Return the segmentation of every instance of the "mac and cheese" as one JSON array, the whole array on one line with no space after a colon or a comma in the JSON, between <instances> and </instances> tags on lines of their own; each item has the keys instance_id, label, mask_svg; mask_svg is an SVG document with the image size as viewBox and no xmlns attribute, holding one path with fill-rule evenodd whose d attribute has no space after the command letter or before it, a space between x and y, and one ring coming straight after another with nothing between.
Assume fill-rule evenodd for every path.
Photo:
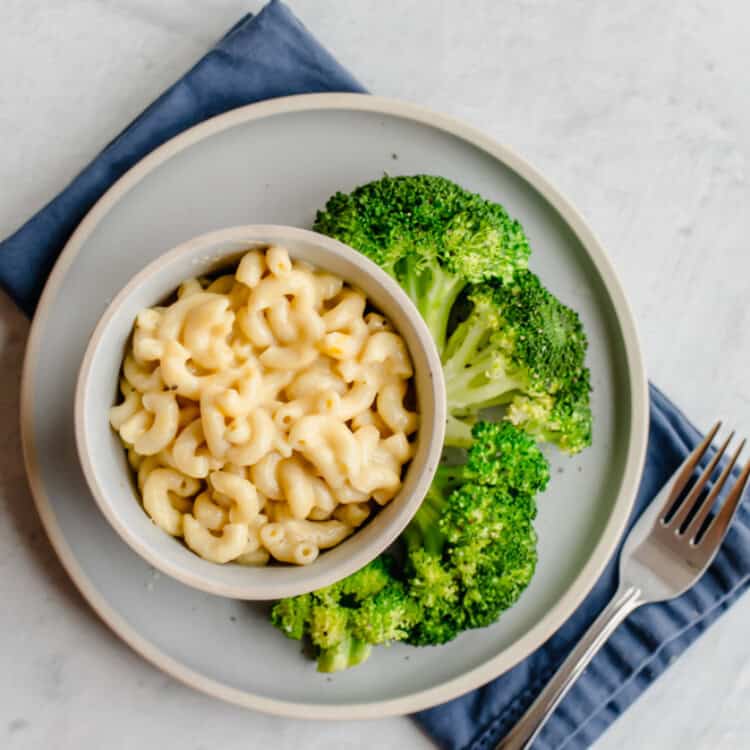
<instances>
[{"instance_id":1,"label":"mac and cheese","mask_svg":"<svg viewBox=\"0 0 750 750\"><path fill-rule=\"evenodd\" d=\"M383 316L368 309L368 298L338 277L293 260L282 246L247 251L233 274L184 281L171 304L140 311L122 367L121 402L110 410L110 423L125 445L146 513L165 533L182 538L191 550L210 562L265 566L270 560L302 565L313 562L321 550L338 545L399 492L405 465L412 459L419 416L408 404L413 368L405 343Z\"/></svg>"}]
</instances>

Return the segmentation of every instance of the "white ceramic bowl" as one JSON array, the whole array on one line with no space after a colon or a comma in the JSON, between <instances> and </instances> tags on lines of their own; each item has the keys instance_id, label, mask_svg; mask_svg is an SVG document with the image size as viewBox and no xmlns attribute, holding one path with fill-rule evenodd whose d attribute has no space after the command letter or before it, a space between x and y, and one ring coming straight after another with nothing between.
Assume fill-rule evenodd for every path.
<instances>
[{"instance_id":1,"label":"white ceramic bowl","mask_svg":"<svg viewBox=\"0 0 750 750\"><path fill-rule=\"evenodd\" d=\"M75 426L77 447L86 479L102 512L124 541L157 569L193 587L218 595L246 599L273 599L307 592L341 579L369 562L394 541L415 513L431 481L440 458L445 430L445 390L440 360L428 330L419 313L397 283L364 256L334 239L293 227L260 225L229 228L197 237L164 254L137 274L114 299L100 320L89 343L80 369L75 400ZM248 248L280 243L295 257L332 272L363 290L370 300L389 318L405 340L413 360L417 398L422 420L417 439L416 455L408 467L401 492L368 523L340 545L323 553L309 566L276 566L253 568L233 564L217 565L202 559L153 524L141 506L133 477L119 438L109 426L108 411L115 401L125 348L137 313L164 300L186 279L231 266Z\"/></svg>"}]
</instances>

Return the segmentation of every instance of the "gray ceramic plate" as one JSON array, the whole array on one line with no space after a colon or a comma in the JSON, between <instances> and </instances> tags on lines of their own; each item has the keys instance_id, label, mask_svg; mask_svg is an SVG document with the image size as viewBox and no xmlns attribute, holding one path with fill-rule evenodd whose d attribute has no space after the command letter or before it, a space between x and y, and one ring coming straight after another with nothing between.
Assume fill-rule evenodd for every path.
<instances>
[{"instance_id":1,"label":"gray ceramic plate","mask_svg":"<svg viewBox=\"0 0 750 750\"><path fill-rule=\"evenodd\" d=\"M614 548L630 510L641 471L647 435L647 389L635 329L623 292L600 245L572 206L520 157L462 124L406 104L372 97L334 94L279 99L233 111L194 128L161 147L122 178L96 205L70 240L47 285L33 325L24 371L22 422L27 469L41 516L63 564L96 611L132 647L176 678L223 699L270 712L304 717L353 718L412 712L447 700L495 677L528 655L558 628L590 589ZM298 648L267 624L267 606L213 597L155 573L119 539L100 513L88 491L75 452L72 408L76 376L90 333L110 300L140 268L162 253L191 237L222 227L256 223L310 226L315 212L330 194L379 177L386 171L392 174L426 172L445 176L502 203L523 222L534 250L532 266L553 291L580 311L589 334L595 422L595 445L575 460L551 453L554 479L540 502L538 523L540 559L536 577L517 605L492 627L470 632L442 648L381 647L365 665L330 679L317 673Z\"/></svg>"}]
</instances>

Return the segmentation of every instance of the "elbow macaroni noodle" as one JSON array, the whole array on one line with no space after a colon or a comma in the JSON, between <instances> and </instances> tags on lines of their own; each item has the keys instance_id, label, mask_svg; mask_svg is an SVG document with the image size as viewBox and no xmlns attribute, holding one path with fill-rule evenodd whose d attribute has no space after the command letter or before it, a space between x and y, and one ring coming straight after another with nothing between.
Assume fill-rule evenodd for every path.
<instances>
[{"instance_id":1,"label":"elbow macaroni noodle","mask_svg":"<svg viewBox=\"0 0 750 750\"><path fill-rule=\"evenodd\" d=\"M120 378L121 401L110 409L110 423L124 444L146 512L156 525L172 536L181 537L189 549L208 561L253 566L265 565L272 559L301 566L315 561L320 551L338 545L399 492L405 466L411 460L420 417L405 404L413 371L406 345L384 316L369 310L366 297L337 277L292 259L282 246L247 251L233 274L183 281L173 303L139 312Z\"/></svg>"}]
</instances>

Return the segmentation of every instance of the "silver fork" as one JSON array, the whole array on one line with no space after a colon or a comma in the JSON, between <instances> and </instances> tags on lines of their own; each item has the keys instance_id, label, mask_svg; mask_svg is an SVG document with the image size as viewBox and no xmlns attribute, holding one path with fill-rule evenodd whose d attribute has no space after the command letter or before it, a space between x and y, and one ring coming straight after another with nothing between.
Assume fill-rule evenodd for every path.
<instances>
[{"instance_id":1,"label":"silver fork","mask_svg":"<svg viewBox=\"0 0 750 750\"><path fill-rule=\"evenodd\" d=\"M734 436L733 431L716 452L684 499L678 500L721 426L720 421L687 458L646 509L630 532L620 553L619 586L614 596L558 670L545 688L514 727L497 746L495 750L521 750L529 748L549 717L597 652L626 617L642 605L674 598L682 594L698 580L709 566L722 542L739 505L750 474L749 461L729 491L720 509L704 529L708 516L746 443L743 439L703 501L702 493Z\"/></svg>"}]
</instances>

